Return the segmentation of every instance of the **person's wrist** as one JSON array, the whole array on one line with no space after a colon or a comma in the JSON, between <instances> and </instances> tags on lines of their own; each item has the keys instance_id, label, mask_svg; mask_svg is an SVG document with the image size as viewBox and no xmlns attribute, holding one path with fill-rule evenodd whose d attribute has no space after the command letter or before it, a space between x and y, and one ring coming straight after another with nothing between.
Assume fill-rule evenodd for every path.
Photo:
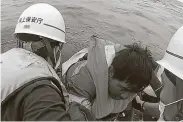
<instances>
[{"instance_id":1,"label":"person's wrist","mask_svg":"<svg viewBox=\"0 0 183 122\"><path fill-rule=\"evenodd\" d=\"M143 112L145 108L144 109L144 105L146 101L141 101L141 111Z\"/></svg>"},{"instance_id":2,"label":"person's wrist","mask_svg":"<svg viewBox=\"0 0 183 122\"><path fill-rule=\"evenodd\" d=\"M145 102L141 100L140 99L139 103L142 107L142 104Z\"/></svg>"}]
</instances>

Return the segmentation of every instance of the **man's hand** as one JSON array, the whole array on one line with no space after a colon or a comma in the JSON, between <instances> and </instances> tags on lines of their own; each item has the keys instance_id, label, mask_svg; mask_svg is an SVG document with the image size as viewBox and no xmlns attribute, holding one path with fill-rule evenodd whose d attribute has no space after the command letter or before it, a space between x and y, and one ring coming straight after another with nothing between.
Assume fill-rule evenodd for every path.
<instances>
[{"instance_id":1,"label":"man's hand","mask_svg":"<svg viewBox=\"0 0 183 122\"><path fill-rule=\"evenodd\" d=\"M138 95L135 97L135 98L138 104L139 103L141 105L142 105L144 101L142 101Z\"/></svg>"},{"instance_id":2,"label":"man's hand","mask_svg":"<svg viewBox=\"0 0 183 122\"><path fill-rule=\"evenodd\" d=\"M142 101L138 95L133 99L132 104L132 105L135 109L139 110L142 110L142 105L144 101Z\"/></svg>"}]
</instances>

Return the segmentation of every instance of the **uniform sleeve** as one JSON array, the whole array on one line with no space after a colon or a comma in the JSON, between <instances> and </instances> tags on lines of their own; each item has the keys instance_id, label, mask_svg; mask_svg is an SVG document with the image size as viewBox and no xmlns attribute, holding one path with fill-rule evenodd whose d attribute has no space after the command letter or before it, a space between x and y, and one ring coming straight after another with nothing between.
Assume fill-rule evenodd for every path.
<instances>
[{"instance_id":1,"label":"uniform sleeve","mask_svg":"<svg viewBox=\"0 0 183 122\"><path fill-rule=\"evenodd\" d=\"M153 71L152 76L152 78L150 82L151 87L152 87L155 92L155 94L156 94L158 98L160 98L160 94L162 89L162 84L157 77Z\"/></svg>"},{"instance_id":2,"label":"uniform sleeve","mask_svg":"<svg viewBox=\"0 0 183 122\"><path fill-rule=\"evenodd\" d=\"M25 98L22 105L22 120L25 121L65 121L70 120L70 116L69 115L66 111L64 101L63 103L63 99L55 89L47 85L42 85L35 88L33 88Z\"/></svg>"}]
</instances>

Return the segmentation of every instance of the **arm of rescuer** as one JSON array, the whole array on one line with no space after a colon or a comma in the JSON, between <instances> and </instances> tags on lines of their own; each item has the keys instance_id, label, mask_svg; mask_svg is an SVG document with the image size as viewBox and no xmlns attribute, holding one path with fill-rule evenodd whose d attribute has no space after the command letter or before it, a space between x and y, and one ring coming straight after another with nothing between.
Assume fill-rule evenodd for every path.
<instances>
[{"instance_id":1,"label":"arm of rescuer","mask_svg":"<svg viewBox=\"0 0 183 122\"><path fill-rule=\"evenodd\" d=\"M156 73L157 75L157 70L159 69L158 66L152 74L152 77L150 83L151 86L155 93L158 99L159 97L160 99L160 94L162 89L162 85L161 81L157 78Z\"/></svg>"},{"instance_id":2,"label":"arm of rescuer","mask_svg":"<svg viewBox=\"0 0 183 122\"><path fill-rule=\"evenodd\" d=\"M159 107L159 103L153 103L142 101L139 96L135 96L137 97L135 98L138 104L139 103L140 104L143 110L143 112L148 114L156 118L159 118L160 114Z\"/></svg>"},{"instance_id":3,"label":"arm of rescuer","mask_svg":"<svg viewBox=\"0 0 183 122\"><path fill-rule=\"evenodd\" d=\"M158 67L155 67L154 70L155 70L152 74L152 78L150 82L150 84L156 95L156 97L151 97L146 94L144 94L140 97L143 97L141 98L138 96L137 95L134 101L133 99L133 103L132 101L134 107L139 110L143 110L143 112L148 114L156 118L159 118L160 112L159 113L159 108L160 94L163 87L162 88L162 84L159 80L156 75L157 73ZM139 104L136 104L137 103Z\"/></svg>"},{"instance_id":4,"label":"arm of rescuer","mask_svg":"<svg viewBox=\"0 0 183 122\"><path fill-rule=\"evenodd\" d=\"M161 81L160 81L161 79L159 75L160 75L159 68L159 66L156 66L156 64L154 64L155 66L153 68L154 71L153 71L151 76L150 85L145 89L141 92L141 99L144 101L151 102L155 103L153 102L159 102L160 98L160 94L162 89L162 85L163 86Z\"/></svg>"},{"instance_id":5,"label":"arm of rescuer","mask_svg":"<svg viewBox=\"0 0 183 122\"><path fill-rule=\"evenodd\" d=\"M156 64L156 68L154 68L154 72L152 74L152 78L150 82L150 84L155 93L157 97L155 98L158 100L154 100L157 102L151 102L153 101L146 102L142 100L141 100L139 96L136 96L136 102L140 104L142 108L140 109L143 109L144 113L146 113L156 118L159 118L160 113L159 110L159 106L160 94L162 90L163 86L162 88L162 83L160 81L157 77L156 75L158 71L159 68Z\"/></svg>"},{"instance_id":6,"label":"arm of rescuer","mask_svg":"<svg viewBox=\"0 0 183 122\"><path fill-rule=\"evenodd\" d=\"M153 71L152 78L150 84L156 95L156 97L149 96L149 95L142 92L143 93L139 94L141 97L141 98L138 96L136 96L136 97L132 102L133 107L139 110L144 111L142 112L152 116L156 118L159 118L160 113L159 110L159 102L160 98L161 86L161 82L159 82L159 81L155 75L155 74ZM155 90L158 89L157 91Z\"/></svg>"},{"instance_id":7,"label":"arm of rescuer","mask_svg":"<svg viewBox=\"0 0 183 122\"><path fill-rule=\"evenodd\" d=\"M161 78L161 68L159 64L157 62L153 61L152 69L153 67L152 77L150 83L150 85L154 91L158 99L160 98L160 94L162 89L162 82L159 80L161 80L160 76Z\"/></svg>"},{"instance_id":8,"label":"arm of rescuer","mask_svg":"<svg viewBox=\"0 0 183 122\"><path fill-rule=\"evenodd\" d=\"M43 81L36 83L35 83L31 86L32 85L28 86L30 88L24 88L24 90L29 90L28 94L26 96L23 101L22 108L22 120L25 121L54 121L64 121L71 120L69 114L67 113L65 103L62 101L64 101L60 94L62 93L48 81L47 80L43 80ZM20 91L23 92L25 92L24 91ZM47 82L46 84L44 83ZM45 84L42 84L43 83Z\"/></svg>"}]
</instances>

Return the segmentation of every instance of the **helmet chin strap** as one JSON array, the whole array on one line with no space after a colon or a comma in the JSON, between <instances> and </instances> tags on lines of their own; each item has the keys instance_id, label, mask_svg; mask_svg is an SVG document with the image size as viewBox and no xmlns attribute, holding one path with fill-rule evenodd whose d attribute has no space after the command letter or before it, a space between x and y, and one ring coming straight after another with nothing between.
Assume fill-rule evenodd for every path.
<instances>
[{"instance_id":1,"label":"helmet chin strap","mask_svg":"<svg viewBox=\"0 0 183 122\"><path fill-rule=\"evenodd\" d=\"M50 60L53 66L53 68L57 71L60 67L61 69L59 70L63 69L59 66L62 66L60 65L61 63L61 50L63 46L63 44L59 43L59 45L54 47L54 48L51 47L49 39L45 38L43 38L43 40L45 44L46 48L48 52L48 57Z\"/></svg>"},{"instance_id":2,"label":"helmet chin strap","mask_svg":"<svg viewBox=\"0 0 183 122\"><path fill-rule=\"evenodd\" d=\"M56 64L54 56L53 50L50 44L49 39L45 38L43 38L43 41L45 45L48 52L48 58L50 58L51 62L53 67L55 67Z\"/></svg>"},{"instance_id":3,"label":"helmet chin strap","mask_svg":"<svg viewBox=\"0 0 183 122\"><path fill-rule=\"evenodd\" d=\"M56 70L60 67L58 66L62 66L60 65L61 63L61 52L63 45L63 43L59 43L59 46L56 46L54 49L54 55L56 64L54 68Z\"/></svg>"},{"instance_id":4,"label":"helmet chin strap","mask_svg":"<svg viewBox=\"0 0 183 122\"><path fill-rule=\"evenodd\" d=\"M55 46L54 51L54 55L56 64L54 68L57 73L57 74L61 79L62 77L62 64L61 63L62 59L61 52L63 45L63 43L59 43L59 45L57 46Z\"/></svg>"}]
</instances>

